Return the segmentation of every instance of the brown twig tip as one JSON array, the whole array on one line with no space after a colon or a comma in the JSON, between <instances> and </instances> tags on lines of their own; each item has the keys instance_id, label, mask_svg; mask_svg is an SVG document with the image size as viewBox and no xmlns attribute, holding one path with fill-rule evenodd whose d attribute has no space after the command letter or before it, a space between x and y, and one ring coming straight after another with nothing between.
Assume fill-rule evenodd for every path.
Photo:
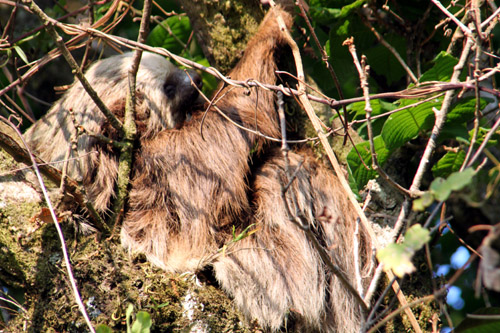
<instances>
[{"instance_id":1,"label":"brown twig tip","mask_svg":"<svg viewBox=\"0 0 500 333\"><path fill-rule=\"evenodd\" d=\"M351 45L354 45L354 37L349 37L351 38L347 38L342 44L342 46L346 46L351 47Z\"/></svg>"}]
</instances>

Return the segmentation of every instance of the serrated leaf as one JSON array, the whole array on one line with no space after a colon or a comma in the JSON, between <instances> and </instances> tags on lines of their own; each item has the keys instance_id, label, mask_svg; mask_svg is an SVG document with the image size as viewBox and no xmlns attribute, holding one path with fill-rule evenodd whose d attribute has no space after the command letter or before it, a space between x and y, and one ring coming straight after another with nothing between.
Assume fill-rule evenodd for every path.
<instances>
[{"instance_id":1,"label":"serrated leaf","mask_svg":"<svg viewBox=\"0 0 500 333\"><path fill-rule=\"evenodd\" d=\"M434 64L432 68L427 71L420 76L419 82L434 81L449 81L453 72L454 66L458 63L458 59L443 51L437 55L433 61Z\"/></svg>"},{"instance_id":2,"label":"serrated leaf","mask_svg":"<svg viewBox=\"0 0 500 333\"><path fill-rule=\"evenodd\" d=\"M415 224L406 231L403 244L408 248L414 251L417 251L430 240L430 233L428 229L424 228L419 224Z\"/></svg>"},{"instance_id":3,"label":"serrated leaf","mask_svg":"<svg viewBox=\"0 0 500 333\"><path fill-rule=\"evenodd\" d=\"M150 329L152 325L152 323L151 318L149 313L144 311L139 311L136 315L136 319L133 324L131 330L132 333L150 333Z\"/></svg>"},{"instance_id":4,"label":"serrated leaf","mask_svg":"<svg viewBox=\"0 0 500 333\"><path fill-rule=\"evenodd\" d=\"M401 277L408 273L412 273L415 269L415 268L411 261L412 254L407 249L404 245L392 243L377 252L376 258L377 256L378 261L384 265L384 270L392 270L396 276Z\"/></svg>"},{"instance_id":5,"label":"serrated leaf","mask_svg":"<svg viewBox=\"0 0 500 333\"><path fill-rule=\"evenodd\" d=\"M445 177L449 176L453 172L458 171L462 165L465 159L466 153L462 149L457 152L449 151L432 167L432 172L435 177Z\"/></svg>"},{"instance_id":6,"label":"serrated leaf","mask_svg":"<svg viewBox=\"0 0 500 333\"><path fill-rule=\"evenodd\" d=\"M451 107L450 111L447 115L446 124L454 122L463 123L472 120L474 116L476 105L476 101L475 97L468 97L462 99ZM480 110L484 109L488 103L485 99L480 99Z\"/></svg>"},{"instance_id":7,"label":"serrated leaf","mask_svg":"<svg viewBox=\"0 0 500 333\"><path fill-rule=\"evenodd\" d=\"M372 159L370 151L369 142L364 142L356 145L356 147L361 157L365 163L370 169L367 170L360 160L359 156L354 148L350 151L347 157L347 162L349 167L356 182L357 188L362 189L370 179L376 178L377 172L371 169ZM383 139L379 136L374 138L374 146L378 161L380 165L383 165L386 161L390 154L390 151L386 149Z\"/></svg>"},{"instance_id":8,"label":"serrated leaf","mask_svg":"<svg viewBox=\"0 0 500 333\"><path fill-rule=\"evenodd\" d=\"M483 308L478 310L473 313L475 315L481 315L485 318L466 318L455 328L454 332L459 333L493 333L500 332L500 319L497 318L500 314L500 307L490 307L488 308ZM497 317L495 318L487 318L488 315Z\"/></svg>"},{"instance_id":9,"label":"serrated leaf","mask_svg":"<svg viewBox=\"0 0 500 333\"><path fill-rule=\"evenodd\" d=\"M440 103L438 102L426 102L413 108L400 111L389 116L383 127L381 135L388 150L392 150L401 146L407 142L417 137L420 132L431 129L434 123L435 119L434 113L432 109L434 107L439 107Z\"/></svg>"},{"instance_id":10,"label":"serrated leaf","mask_svg":"<svg viewBox=\"0 0 500 333\"><path fill-rule=\"evenodd\" d=\"M181 54L185 47L185 45L188 41L192 31L189 18L185 16L180 17L178 16L172 16L163 21L152 30L147 39L147 43L152 46L164 48L175 54Z\"/></svg>"},{"instance_id":11,"label":"serrated leaf","mask_svg":"<svg viewBox=\"0 0 500 333\"><path fill-rule=\"evenodd\" d=\"M396 107L394 104L383 101L383 100L378 99L376 100L371 100L370 103L372 110L372 116L380 115L381 114L395 109ZM357 102L350 104L347 108L353 120L363 119L366 117L365 104L364 100L363 102Z\"/></svg>"}]
</instances>

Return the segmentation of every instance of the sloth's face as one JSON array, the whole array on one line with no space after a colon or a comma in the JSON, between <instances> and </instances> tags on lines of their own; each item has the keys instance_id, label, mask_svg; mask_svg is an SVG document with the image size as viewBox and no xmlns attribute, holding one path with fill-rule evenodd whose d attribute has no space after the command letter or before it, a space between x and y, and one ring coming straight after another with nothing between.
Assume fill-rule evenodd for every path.
<instances>
[{"instance_id":1,"label":"sloth's face","mask_svg":"<svg viewBox=\"0 0 500 333\"><path fill-rule=\"evenodd\" d=\"M136 79L136 88L138 95L142 97L141 103L138 107L136 116L145 124L146 129L143 135L150 136L162 130L181 127L189 114L196 110L202 104L198 89L202 87L201 77L194 71L180 69L160 55L144 52L142 56ZM105 104L109 106L119 106L113 110L119 115L124 113L124 107L128 91L128 74L131 64L133 53L130 52L110 57L99 61L90 67L86 74L87 79L97 92ZM81 110L83 114L95 109L94 103L83 90L78 81L75 86L67 94L65 109ZM93 116L101 118L104 122L104 117L98 112Z\"/></svg>"},{"instance_id":2,"label":"sloth's face","mask_svg":"<svg viewBox=\"0 0 500 333\"><path fill-rule=\"evenodd\" d=\"M199 97L199 92L203 85L200 75L194 71L190 70L183 70L176 68L167 75L165 82L163 86L163 90L170 104L170 108L172 113L176 114L174 127L180 127L187 117L201 105L203 101Z\"/></svg>"}]
</instances>

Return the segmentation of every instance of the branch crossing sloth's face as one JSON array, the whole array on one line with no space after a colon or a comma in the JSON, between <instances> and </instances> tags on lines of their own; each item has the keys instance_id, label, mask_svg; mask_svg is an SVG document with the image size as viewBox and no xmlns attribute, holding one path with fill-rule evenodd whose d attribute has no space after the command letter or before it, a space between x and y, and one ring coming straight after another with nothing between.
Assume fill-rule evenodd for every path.
<instances>
[{"instance_id":1,"label":"branch crossing sloth's face","mask_svg":"<svg viewBox=\"0 0 500 333\"><path fill-rule=\"evenodd\" d=\"M201 77L194 71L180 69L162 56L144 51L141 61L137 75L136 86L137 93L145 98L142 105L138 106L137 113L139 118L146 119L147 129L144 135L149 136L164 129L181 127L187 116L202 104L199 92L202 86ZM128 74L131 64L133 53L129 52L99 61L89 68L86 74L88 81L95 89L106 105L124 105L128 90ZM77 82L75 89L82 89L81 85ZM86 101L93 105L91 99L86 97Z\"/></svg>"}]
</instances>

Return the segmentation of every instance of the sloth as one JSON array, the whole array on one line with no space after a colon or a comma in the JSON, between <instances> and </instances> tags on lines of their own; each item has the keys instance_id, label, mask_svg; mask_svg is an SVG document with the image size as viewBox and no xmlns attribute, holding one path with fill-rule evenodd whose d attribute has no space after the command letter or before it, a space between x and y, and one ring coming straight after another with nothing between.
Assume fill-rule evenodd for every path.
<instances>
[{"instance_id":1,"label":"sloth","mask_svg":"<svg viewBox=\"0 0 500 333\"><path fill-rule=\"evenodd\" d=\"M46 115L29 128L24 135L34 152L42 159L48 161L63 161L69 157L78 157L77 161L71 158L68 163L68 175L77 180L82 181L89 197L98 211L105 213L114 194L118 168L118 156L112 147L99 141L91 134L101 134L116 139L116 134L106 118L88 95L78 80L51 108ZM161 56L151 53L143 53L137 76L136 91L136 118L139 140L150 138L162 130L172 128L182 123L197 104L201 104L196 87L201 88L202 82L200 76L194 71L185 72L177 67ZM125 104L128 88L128 70L130 69L133 53L130 52L99 61L92 65L85 74L86 78L102 100L117 117L123 119ZM82 125L86 132L78 136L77 149L70 150L72 140L75 140L77 132L76 127ZM57 167L62 168L62 163L58 163ZM79 156L74 156L76 150Z\"/></svg>"},{"instance_id":2,"label":"sloth","mask_svg":"<svg viewBox=\"0 0 500 333\"><path fill-rule=\"evenodd\" d=\"M362 322L361 312L353 296L328 269L302 227L292 222L292 214L298 216L350 282L354 286L356 271L355 250L360 258L359 269L366 285L370 243L362 229L359 249L353 246L356 215L336 176L324 166L305 148L291 151L286 163L279 149L254 131L246 131L243 126L257 131L267 136L279 137L280 133L274 93L263 89L226 87L218 94L219 98L205 113L193 111L189 120L185 115L191 111L196 94L190 80L169 62L151 54L144 54L138 76L139 105L136 119L143 127L134 156L133 175L127 208L121 229L121 244L132 253L143 253L151 263L170 273L197 272L209 266L223 290L233 297L236 305L249 320L255 320L267 330L278 331L287 320L291 318L297 331L342 332L358 331ZM68 116L70 109L75 114L76 122L91 131L109 135L109 125L77 83L27 134L32 147L46 160L64 159L74 127ZM248 44L240 61L228 75L235 80L253 79L263 83L276 84L276 56L287 45L276 19L279 13L291 27L292 17L280 8L270 10ZM69 174L75 177L80 172L94 202L101 211L105 211L113 192L118 158L113 150L83 134L78 140L79 154L98 151L80 158L80 171L74 166ZM118 115L123 114L127 66L130 56L122 55L99 62L86 72L89 80L104 101ZM283 199L282 186L287 183L286 165L296 173ZM242 239L235 239L238 234L246 234Z\"/></svg>"}]
</instances>

